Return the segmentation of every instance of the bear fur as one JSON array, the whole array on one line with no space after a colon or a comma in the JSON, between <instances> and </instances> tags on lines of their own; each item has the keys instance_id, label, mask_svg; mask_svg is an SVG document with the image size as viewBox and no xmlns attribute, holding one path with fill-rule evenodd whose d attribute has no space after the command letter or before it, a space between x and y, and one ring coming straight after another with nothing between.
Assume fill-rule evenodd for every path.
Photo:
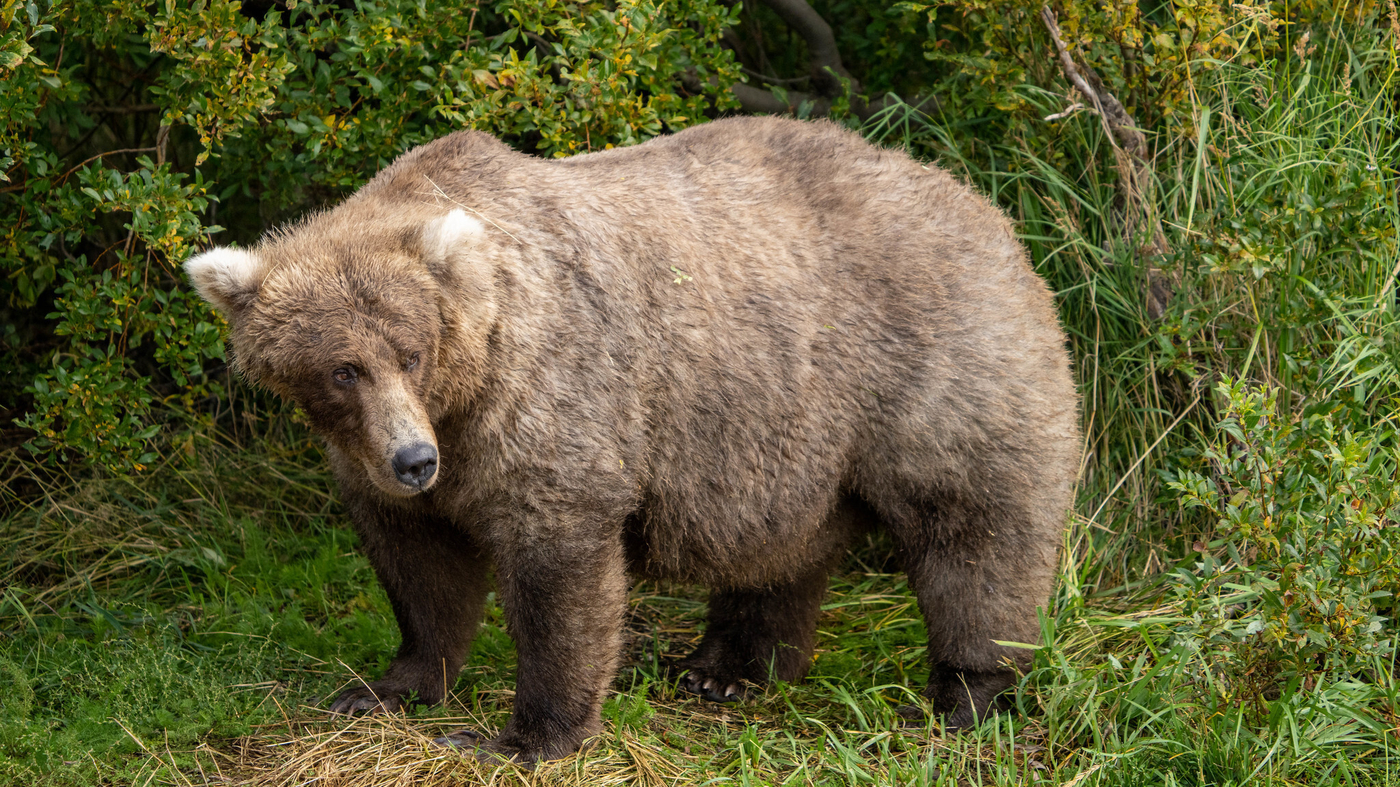
<instances>
[{"instance_id":1,"label":"bear fur","mask_svg":"<svg viewBox=\"0 0 1400 787\"><path fill-rule=\"evenodd\" d=\"M530 762L568 755L601 729L600 708L618 665L630 577L664 578L709 587L709 623L679 685L713 700L731 700L771 679L797 681L807 672L827 577L857 534L874 527L890 532L927 623L930 678L924 693L951 728L970 724L1011 681L1027 653L995 641L1036 642L1038 608L1049 596L1079 457L1078 400L1053 300L1000 211L944 171L867 143L833 123L734 117L634 146L551 161L524 156L481 132L458 132L407 152L341 205L267 236L251 250L213 249L189 261L187 271L202 295L228 317L236 365L247 378L299 403L327 445L345 505L398 620L402 647L381 680L345 691L331 706L338 712L393 710L409 699L440 703L463 663L481 618L491 570L519 658L512 718L479 752Z\"/></svg>"}]
</instances>

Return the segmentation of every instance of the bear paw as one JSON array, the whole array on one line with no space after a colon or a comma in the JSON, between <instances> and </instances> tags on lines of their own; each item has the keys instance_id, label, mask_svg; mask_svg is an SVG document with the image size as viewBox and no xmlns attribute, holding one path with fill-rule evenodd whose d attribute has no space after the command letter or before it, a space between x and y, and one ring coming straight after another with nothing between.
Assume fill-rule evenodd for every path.
<instances>
[{"instance_id":1,"label":"bear paw","mask_svg":"<svg viewBox=\"0 0 1400 787\"><path fill-rule=\"evenodd\" d=\"M745 697L748 692L745 682L740 679L730 679L712 674L703 668L690 666L679 682L680 688L686 692L700 696L710 701L725 703L737 702Z\"/></svg>"},{"instance_id":2,"label":"bear paw","mask_svg":"<svg viewBox=\"0 0 1400 787\"><path fill-rule=\"evenodd\" d=\"M900 720L900 728L908 730L922 730L927 726L928 714L921 708L915 705L902 704L895 707L893 711Z\"/></svg>"},{"instance_id":3,"label":"bear paw","mask_svg":"<svg viewBox=\"0 0 1400 787\"><path fill-rule=\"evenodd\" d=\"M331 714L349 715L389 713L401 710L404 704L400 692L387 686L371 683L350 688L343 692L335 699L330 708Z\"/></svg>"},{"instance_id":4,"label":"bear paw","mask_svg":"<svg viewBox=\"0 0 1400 787\"><path fill-rule=\"evenodd\" d=\"M565 735L543 738L539 736L512 734L508 730L489 740L473 730L465 729L434 739L433 745L455 749L467 756L473 757L481 763L494 766L512 763L532 772L540 762L560 759L591 748L597 730L584 728Z\"/></svg>"},{"instance_id":5,"label":"bear paw","mask_svg":"<svg viewBox=\"0 0 1400 787\"><path fill-rule=\"evenodd\" d=\"M533 770L537 763L537 758L529 758L520 752L506 752L474 730L462 729L434 739L432 743L438 746L457 750L487 765L500 765L509 763L519 765L529 770Z\"/></svg>"},{"instance_id":6,"label":"bear paw","mask_svg":"<svg viewBox=\"0 0 1400 787\"><path fill-rule=\"evenodd\" d=\"M1001 694L1015 682L1014 673L1008 669L988 672L960 671L946 669L935 669L924 695L931 700L933 714L943 716L945 730L951 732L975 726L998 710L1008 710L1011 705Z\"/></svg>"}]
</instances>

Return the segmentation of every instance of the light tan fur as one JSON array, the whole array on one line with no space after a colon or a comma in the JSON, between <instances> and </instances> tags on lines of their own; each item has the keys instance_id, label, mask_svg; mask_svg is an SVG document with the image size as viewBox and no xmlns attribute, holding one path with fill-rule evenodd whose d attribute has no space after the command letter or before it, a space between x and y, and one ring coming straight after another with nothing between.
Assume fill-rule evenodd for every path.
<instances>
[{"instance_id":1,"label":"light tan fur","mask_svg":"<svg viewBox=\"0 0 1400 787\"><path fill-rule=\"evenodd\" d=\"M834 124L731 118L629 148L553 161L526 158L484 134L461 132L408 152L342 205L267 238L247 255L191 262L192 279L230 318L239 366L248 377L300 402L329 443L343 497L399 618L405 644L375 693L351 690L334 706L342 711L395 706L408 694L439 701L444 663L453 675L467 653L493 566L520 661L513 721L484 748L529 760L563 755L599 729L598 709L616 667L628 573L702 583L712 588L710 626L682 686L721 701L773 676L793 681L806 672L826 575L857 531L880 526L893 533L929 626L931 675L926 693L953 726L970 723L1012 679L1006 664L1025 655L993 641L1036 641L1036 609L1049 594L1077 459L1077 398L1052 299L999 210L941 170L871 146ZM412 439L433 441L441 464L425 492L398 481L385 458ZM331 374L349 364L361 373L353 387L331 383Z\"/></svg>"}]
</instances>

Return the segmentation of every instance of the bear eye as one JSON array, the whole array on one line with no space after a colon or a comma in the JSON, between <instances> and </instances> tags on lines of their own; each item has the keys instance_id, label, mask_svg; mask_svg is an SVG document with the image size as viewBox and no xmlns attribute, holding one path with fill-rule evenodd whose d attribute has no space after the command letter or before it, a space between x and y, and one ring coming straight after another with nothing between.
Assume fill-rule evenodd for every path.
<instances>
[{"instance_id":1,"label":"bear eye","mask_svg":"<svg viewBox=\"0 0 1400 787\"><path fill-rule=\"evenodd\" d=\"M406 360L404 367L406 371L412 371L419 365L420 357L419 353L415 352Z\"/></svg>"},{"instance_id":2,"label":"bear eye","mask_svg":"<svg viewBox=\"0 0 1400 787\"><path fill-rule=\"evenodd\" d=\"M357 381L358 377L357 370L352 366L348 365L335 369L332 374L333 378L337 384L344 385L352 385Z\"/></svg>"}]
</instances>

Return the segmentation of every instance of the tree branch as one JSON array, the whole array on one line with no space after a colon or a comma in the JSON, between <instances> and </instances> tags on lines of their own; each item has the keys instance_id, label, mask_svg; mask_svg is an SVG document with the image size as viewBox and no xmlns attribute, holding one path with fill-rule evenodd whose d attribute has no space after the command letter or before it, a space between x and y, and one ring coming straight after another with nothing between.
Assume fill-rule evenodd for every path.
<instances>
[{"instance_id":1,"label":"tree branch","mask_svg":"<svg viewBox=\"0 0 1400 787\"><path fill-rule=\"evenodd\" d=\"M831 26L804 0L760 0L807 43L809 54L809 76L790 79L780 79L744 69L751 77L774 84L793 83L811 79L811 91L789 90L776 92L757 85L738 83L731 89L743 112L757 114L795 114L806 103L809 116L818 117L828 115L836 99L844 94L849 96L850 112L863 121L898 104L905 104L923 111L933 111L937 103L933 96L922 95L905 98L891 94L869 101L862 94L862 84L843 66ZM683 76L683 83L690 92L700 92L703 86L692 72ZM743 53L737 36L728 30L724 42L739 55Z\"/></svg>"},{"instance_id":2,"label":"tree branch","mask_svg":"<svg viewBox=\"0 0 1400 787\"><path fill-rule=\"evenodd\" d=\"M810 76L804 76L786 79L768 76L745 66L740 66L741 71L746 75L765 83L780 85L793 84L810 81Z\"/></svg>"},{"instance_id":3,"label":"tree branch","mask_svg":"<svg viewBox=\"0 0 1400 787\"><path fill-rule=\"evenodd\" d=\"M811 116L824 116L830 109L831 100L814 96L802 91L786 91L786 101L781 100L774 92L763 88L741 83L736 83L731 87L731 91L745 113L760 114L784 114L795 113L804 102L812 101Z\"/></svg>"},{"instance_id":4,"label":"tree branch","mask_svg":"<svg viewBox=\"0 0 1400 787\"><path fill-rule=\"evenodd\" d=\"M764 4L774 11L786 25L803 38L808 47L811 74L816 84L835 91L840 91L840 79L849 80L851 95L860 93L860 84L843 66L831 27L805 0L763 0Z\"/></svg>"},{"instance_id":5,"label":"tree branch","mask_svg":"<svg viewBox=\"0 0 1400 787\"><path fill-rule=\"evenodd\" d=\"M833 103L832 99L803 91L785 90L786 102L770 90L743 83L737 83L732 86L731 91L745 113L760 114L795 114L804 103L810 102L809 117L821 117L827 115ZM929 112L936 110L936 100L931 96L916 96L906 99L890 92L881 98L869 102L859 97L852 97L851 112L864 121L898 104L905 104L918 111Z\"/></svg>"},{"instance_id":6,"label":"tree branch","mask_svg":"<svg viewBox=\"0 0 1400 787\"><path fill-rule=\"evenodd\" d=\"M1063 72L1072 85L1088 100L1099 117L1113 150L1126 210L1124 233L1130 241L1140 220L1148 221L1151 238L1148 246L1137 251L1144 257L1155 257L1169 252L1161 223L1151 199L1152 173L1147 157L1148 149L1146 138L1131 116L1115 96L1107 90L1098 74L1087 63L1081 68L1076 64L1065 43L1055 13L1047 4L1041 7L1040 16L1056 49ZM1161 317L1171 297L1171 288L1161 273L1149 266L1147 302L1149 316Z\"/></svg>"}]
</instances>

